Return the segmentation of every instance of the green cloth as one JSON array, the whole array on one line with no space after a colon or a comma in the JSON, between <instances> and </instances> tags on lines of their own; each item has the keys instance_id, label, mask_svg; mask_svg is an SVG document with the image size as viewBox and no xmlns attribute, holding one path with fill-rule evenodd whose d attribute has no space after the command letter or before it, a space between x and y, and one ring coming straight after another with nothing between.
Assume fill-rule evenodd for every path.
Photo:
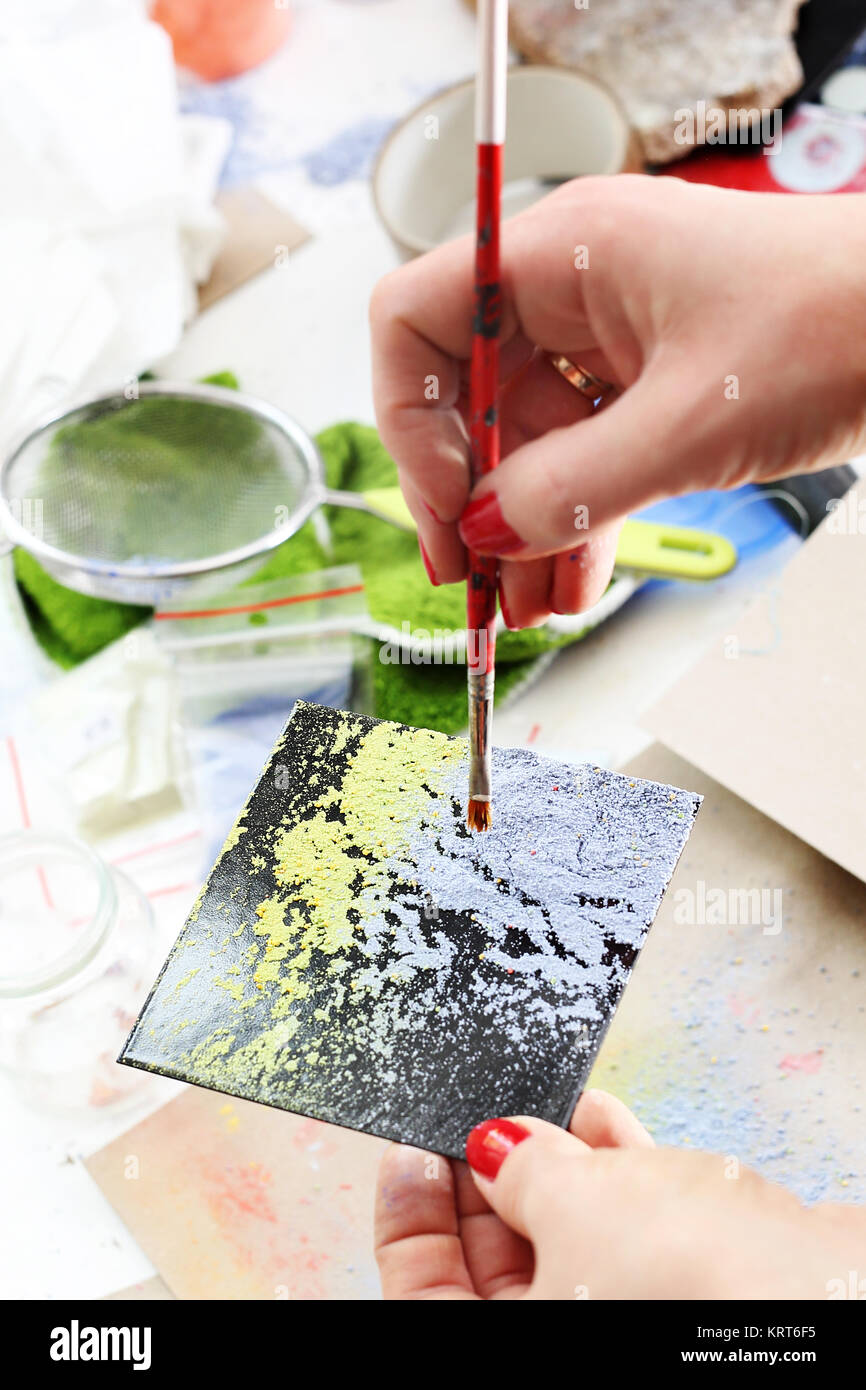
<instances>
[{"instance_id":1,"label":"green cloth","mask_svg":"<svg viewBox=\"0 0 866 1390\"><path fill-rule=\"evenodd\" d=\"M374 619L400 629L405 622L428 631L461 629L465 624L465 584L433 587L427 579L415 537L364 513L346 508L326 507L333 544L329 554L322 548L311 522L272 553L250 582L257 583L347 563L358 563L363 574L368 610ZM16 574L37 640L58 664L68 669L91 656L144 620L152 610L92 598L67 589L51 578L33 557L19 549L14 556ZM377 716L452 733L466 725L466 677L464 664L398 665L379 661L380 642L371 642L375 712ZM396 484L396 468L372 427L348 422L329 427L317 437L330 487L357 491ZM576 637L555 637L544 629L530 629L503 635L497 640L497 696L501 698L527 677L533 662L543 653ZM189 442L191 467L203 448L200 436ZM229 373L208 379L226 385L238 384Z\"/></svg>"}]
</instances>

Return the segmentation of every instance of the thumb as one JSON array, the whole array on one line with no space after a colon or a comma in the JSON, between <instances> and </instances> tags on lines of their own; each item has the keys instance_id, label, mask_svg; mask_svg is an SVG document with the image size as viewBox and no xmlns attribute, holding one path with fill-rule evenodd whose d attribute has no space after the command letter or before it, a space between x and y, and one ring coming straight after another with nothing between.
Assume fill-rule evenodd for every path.
<instances>
[{"instance_id":1,"label":"thumb","mask_svg":"<svg viewBox=\"0 0 866 1390\"><path fill-rule=\"evenodd\" d=\"M567 1199L575 1175L574 1165L591 1156L592 1149L568 1132L542 1120L522 1116L516 1119L497 1118L478 1125L470 1133L466 1147L467 1160L476 1184L493 1210L509 1227L534 1243L544 1235L562 1205L557 1196Z\"/></svg>"},{"instance_id":2,"label":"thumb","mask_svg":"<svg viewBox=\"0 0 866 1390\"><path fill-rule=\"evenodd\" d=\"M665 496L682 491L690 455L685 428L678 428L672 403L677 404L683 392L677 386L672 396L668 370L648 368L620 397L585 420L553 430L514 450L476 486L457 524L461 539L470 550L522 560L573 549L598 529Z\"/></svg>"}]
</instances>

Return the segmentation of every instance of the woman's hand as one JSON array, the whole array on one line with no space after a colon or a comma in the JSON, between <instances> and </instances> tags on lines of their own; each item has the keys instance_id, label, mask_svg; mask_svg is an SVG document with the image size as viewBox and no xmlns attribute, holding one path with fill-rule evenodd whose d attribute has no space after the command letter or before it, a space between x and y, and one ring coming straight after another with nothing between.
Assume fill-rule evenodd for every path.
<instances>
[{"instance_id":1,"label":"woman's hand","mask_svg":"<svg viewBox=\"0 0 866 1390\"><path fill-rule=\"evenodd\" d=\"M605 1092L588 1091L581 1097L568 1132L536 1119L496 1120L477 1127L466 1146L472 1167L404 1146L390 1146L382 1160L376 1206L377 1255L385 1299L582 1299L827 1298L835 1287L848 1287L849 1270L866 1270L866 1210L828 1205L807 1210L791 1195L726 1157L655 1148L649 1135L627 1108Z\"/></svg>"},{"instance_id":2,"label":"woman's hand","mask_svg":"<svg viewBox=\"0 0 866 1390\"><path fill-rule=\"evenodd\" d=\"M509 627L538 624L552 612L580 612L598 599L609 581L621 518L663 497L776 477L838 463L866 447L866 194L829 197L748 194L693 185L672 177L620 176L574 180L503 226L502 465L470 493L466 415L473 290L473 247L470 237L447 245L387 276L374 291L371 311L376 412L383 441L395 459L433 581L454 582L465 576L465 546L503 557L500 598ZM614 386L620 394L596 410L550 363L560 355Z\"/></svg>"}]
</instances>

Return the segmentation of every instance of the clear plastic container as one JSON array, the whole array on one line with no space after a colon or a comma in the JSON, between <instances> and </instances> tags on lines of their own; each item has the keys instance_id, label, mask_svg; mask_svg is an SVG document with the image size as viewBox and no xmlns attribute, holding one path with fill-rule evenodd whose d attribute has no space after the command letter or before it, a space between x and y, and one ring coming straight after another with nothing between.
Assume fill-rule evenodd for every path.
<instances>
[{"instance_id":1,"label":"clear plastic container","mask_svg":"<svg viewBox=\"0 0 866 1390\"><path fill-rule=\"evenodd\" d=\"M154 616L153 630L160 649L172 662L189 782L182 787L186 802L199 808L206 853L205 871L213 862L298 699L367 713L372 703L371 643L355 631L369 621L360 568L349 565L242 586L198 601L194 609L186 599L163 605Z\"/></svg>"},{"instance_id":2,"label":"clear plastic container","mask_svg":"<svg viewBox=\"0 0 866 1390\"><path fill-rule=\"evenodd\" d=\"M129 880L105 863L85 843L32 829L0 837L0 1064L14 1079L25 1100L40 1107L73 1112L101 1109L127 1099L148 1079L146 1075L118 1065L115 1060L151 985L158 963L157 942L149 902Z\"/></svg>"}]
</instances>

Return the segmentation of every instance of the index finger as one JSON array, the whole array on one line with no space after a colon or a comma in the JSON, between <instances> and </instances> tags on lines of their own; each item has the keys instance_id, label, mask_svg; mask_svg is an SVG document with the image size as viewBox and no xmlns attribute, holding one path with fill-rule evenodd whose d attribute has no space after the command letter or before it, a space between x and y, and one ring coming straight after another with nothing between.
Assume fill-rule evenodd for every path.
<instances>
[{"instance_id":1,"label":"index finger","mask_svg":"<svg viewBox=\"0 0 866 1390\"><path fill-rule=\"evenodd\" d=\"M466 237L446 244L389 274L375 287L370 306L375 411L383 442L401 469L407 472L441 522L456 522L468 497L468 441L458 407L465 365L471 356L474 283L474 241ZM577 180L503 225L501 241L501 373L505 378L527 362L534 347L567 355L596 348L585 306L583 273L575 270L574 248L577 231L586 241L603 180ZM606 222L598 222L598 235L610 239Z\"/></svg>"},{"instance_id":2,"label":"index finger","mask_svg":"<svg viewBox=\"0 0 866 1390\"><path fill-rule=\"evenodd\" d=\"M381 439L401 470L406 472L440 522L455 522L463 509L469 492L468 441L458 405L462 391L461 366L470 355L473 255L470 237L448 244L386 276L374 289L370 307L374 401ZM503 334L514 332L506 311L503 321Z\"/></svg>"}]
</instances>

